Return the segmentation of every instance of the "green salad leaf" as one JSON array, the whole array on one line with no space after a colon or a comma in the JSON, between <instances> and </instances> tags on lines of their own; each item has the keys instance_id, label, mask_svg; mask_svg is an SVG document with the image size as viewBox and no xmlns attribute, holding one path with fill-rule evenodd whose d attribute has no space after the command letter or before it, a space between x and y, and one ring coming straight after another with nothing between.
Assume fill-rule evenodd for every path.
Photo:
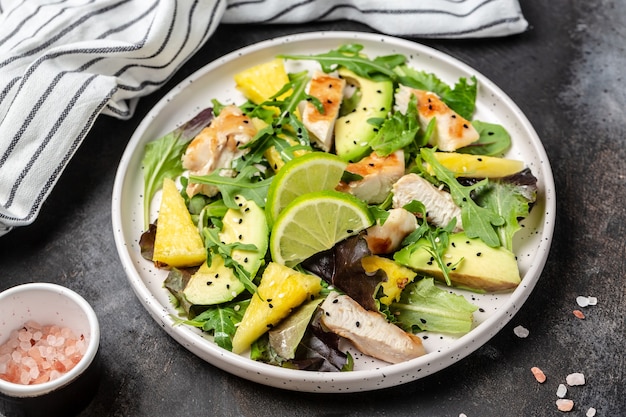
<instances>
[{"instance_id":1,"label":"green salad leaf","mask_svg":"<svg viewBox=\"0 0 626 417\"><path fill-rule=\"evenodd\" d=\"M236 330L236 326L242 319L250 300L245 300L222 305L218 305L210 307L192 319L182 319L174 317L177 324L184 324L199 328L208 333L213 334L214 342L219 346L229 351L232 351L232 339Z\"/></svg>"},{"instance_id":2,"label":"green salad leaf","mask_svg":"<svg viewBox=\"0 0 626 417\"><path fill-rule=\"evenodd\" d=\"M438 332L458 334L467 332L472 329L473 312L477 310L476 306L470 303L461 295L454 294L437 287L433 278L424 278L407 286L403 292L400 301L392 304L390 308L397 320L397 324L409 331L415 329Z\"/></svg>"},{"instance_id":3,"label":"green salad leaf","mask_svg":"<svg viewBox=\"0 0 626 417\"><path fill-rule=\"evenodd\" d=\"M201 111L193 118L174 130L160 138L147 143L142 161L142 166L144 177L143 205L144 213L144 230L147 230L149 225L150 201L161 187L165 178L174 178L182 174L183 170L181 158L189 141L195 137L202 129L210 123L213 118L213 112L210 107Z\"/></svg>"},{"instance_id":4,"label":"green salad leaf","mask_svg":"<svg viewBox=\"0 0 626 417\"><path fill-rule=\"evenodd\" d=\"M336 49L325 53L314 55L279 55L280 58L295 60L314 60L318 62L324 72L328 73L333 71L339 67L347 68L359 76L376 80L381 78L388 78L395 79L396 75L393 69L397 66L403 64L406 60L405 55L397 54L377 57L373 60L366 57L362 52L364 46L357 44L345 44Z\"/></svg>"},{"instance_id":5,"label":"green salad leaf","mask_svg":"<svg viewBox=\"0 0 626 417\"><path fill-rule=\"evenodd\" d=\"M434 150L426 148L421 148L421 156L432 168L437 179L445 183L450 190L451 195L454 201L461 209L461 215L463 227L467 235L472 238L479 238L488 245L492 247L496 247L500 246L500 239L493 226L499 226L503 225L505 220L495 211L490 207L480 207L472 198L472 191L486 185L489 181L486 179L469 186L464 186L459 183L454 176L454 174L440 164L434 156Z\"/></svg>"}]
</instances>

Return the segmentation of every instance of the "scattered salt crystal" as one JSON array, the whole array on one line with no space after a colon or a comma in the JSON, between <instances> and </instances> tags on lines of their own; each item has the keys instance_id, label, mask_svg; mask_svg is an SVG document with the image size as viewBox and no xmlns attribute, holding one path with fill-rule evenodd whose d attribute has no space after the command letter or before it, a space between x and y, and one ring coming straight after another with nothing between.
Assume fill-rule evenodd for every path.
<instances>
[{"instance_id":1,"label":"scattered salt crystal","mask_svg":"<svg viewBox=\"0 0 626 417\"><path fill-rule=\"evenodd\" d=\"M524 338L528 337L529 333L529 330L524 327L520 325L518 326L516 326L513 330L514 333L517 337Z\"/></svg>"},{"instance_id":2,"label":"scattered salt crystal","mask_svg":"<svg viewBox=\"0 0 626 417\"><path fill-rule=\"evenodd\" d=\"M566 378L566 381L568 385L573 386L584 385L585 383L585 379L584 374L580 373L571 373L573 374L569 374Z\"/></svg>"},{"instance_id":3,"label":"scattered salt crystal","mask_svg":"<svg viewBox=\"0 0 626 417\"><path fill-rule=\"evenodd\" d=\"M591 306L597 305L597 298L595 297L590 296L589 298L588 296L588 304ZM595 413L595 410L594 411Z\"/></svg>"},{"instance_id":4,"label":"scattered salt crystal","mask_svg":"<svg viewBox=\"0 0 626 417\"><path fill-rule=\"evenodd\" d=\"M574 402L572 400L568 399L558 399L557 401L556 399L556 404L559 411L568 412L572 410L574 406Z\"/></svg>"},{"instance_id":5,"label":"scattered salt crystal","mask_svg":"<svg viewBox=\"0 0 626 417\"><path fill-rule=\"evenodd\" d=\"M466 414L462 413L461 414L460 412L459 417L467 417Z\"/></svg>"},{"instance_id":6,"label":"scattered salt crystal","mask_svg":"<svg viewBox=\"0 0 626 417\"><path fill-rule=\"evenodd\" d=\"M558 398L564 398L567 393L567 387L563 384L559 384L556 394Z\"/></svg>"},{"instance_id":7,"label":"scattered salt crystal","mask_svg":"<svg viewBox=\"0 0 626 417\"><path fill-rule=\"evenodd\" d=\"M586 415L586 417L594 417L596 414L596 409L592 407L591 407L587 410Z\"/></svg>"},{"instance_id":8,"label":"scattered salt crystal","mask_svg":"<svg viewBox=\"0 0 626 417\"><path fill-rule=\"evenodd\" d=\"M588 297L580 296L579 295L576 299L577 304L581 307L586 307L589 305L589 301Z\"/></svg>"},{"instance_id":9,"label":"scattered salt crystal","mask_svg":"<svg viewBox=\"0 0 626 417\"><path fill-rule=\"evenodd\" d=\"M574 316L580 319L585 319L585 315L584 314L581 310L573 310L573 312Z\"/></svg>"},{"instance_id":10,"label":"scattered salt crystal","mask_svg":"<svg viewBox=\"0 0 626 417\"><path fill-rule=\"evenodd\" d=\"M532 367L531 370L536 380L540 383L542 383L546 381L546 377L544 373L540 368L536 367Z\"/></svg>"}]
</instances>

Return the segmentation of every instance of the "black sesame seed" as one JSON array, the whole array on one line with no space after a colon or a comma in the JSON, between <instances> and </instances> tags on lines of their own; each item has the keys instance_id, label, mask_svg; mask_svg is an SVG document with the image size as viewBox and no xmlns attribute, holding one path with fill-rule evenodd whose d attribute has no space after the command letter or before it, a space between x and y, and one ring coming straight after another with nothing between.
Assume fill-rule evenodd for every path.
<instances>
[{"instance_id":1,"label":"black sesame seed","mask_svg":"<svg viewBox=\"0 0 626 417\"><path fill-rule=\"evenodd\" d=\"M206 284L208 286L210 286L212 283L212 281L207 281Z\"/></svg>"},{"instance_id":2,"label":"black sesame seed","mask_svg":"<svg viewBox=\"0 0 626 417\"><path fill-rule=\"evenodd\" d=\"M360 323L358 320L355 324L358 329L360 327Z\"/></svg>"},{"instance_id":3,"label":"black sesame seed","mask_svg":"<svg viewBox=\"0 0 626 417\"><path fill-rule=\"evenodd\" d=\"M475 255L479 257L483 254L480 252L479 252Z\"/></svg>"},{"instance_id":4,"label":"black sesame seed","mask_svg":"<svg viewBox=\"0 0 626 417\"><path fill-rule=\"evenodd\" d=\"M247 120L243 120L243 124L244 123L248 124L250 122Z\"/></svg>"},{"instance_id":5,"label":"black sesame seed","mask_svg":"<svg viewBox=\"0 0 626 417\"><path fill-rule=\"evenodd\" d=\"M425 319L421 318L420 317L420 321L422 324L426 324L427 322Z\"/></svg>"},{"instance_id":6,"label":"black sesame seed","mask_svg":"<svg viewBox=\"0 0 626 417\"><path fill-rule=\"evenodd\" d=\"M464 123L463 126L463 127L467 129L470 127L468 125Z\"/></svg>"},{"instance_id":7,"label":"black sesame seed","mask_svg":"<svg viewBox=\"0 0 626 417\"><path fill-rule=\"evenodd\" d=\"M248 263L249 259L248 261L248 257L245 257L243 261L245 262L243 263Z\"/></svg>"},{"instance_id":8,"label":"black sesame seed","mask_svg":"<svg viewBox=\"0 0 626 417\"><path fill-rule=\"evenodd\" d=\"M229 289L230 289L230 284L226 284L226 288Z\"/></svg>"},{"instance_id":9,"label":"black sesame seed","mask_svg":"<svg viewBox=\"0 0 626 417\"><path fill-rule=\"evenodd\" d=\"M331 302L334 303L338 303L339 300L337 299L335 299Z\"/></svg>"},{"instance_id":10,"label":"black sesame seed","mask_svg":"<svg viewBox=\"0 0 626 417\"><path fill-rule=\"evenodd\" d=\"M332 104L333 103L332 100L328 99L327 100L327 104Z\"/></svg>"},{"instance_id":11,"label":"black sesame seed","mask_svg":"<svg viewBox=\"0 0 626 417\"><path fill-rule=\"evenodd\" d=\"M330 313L329 312L325 312L325 315L329 317L330 315Z\"/></svg>"},{"instance_id":12,"label":"black sesame seed","mask_svg":"<svg viewBox=\"0 0 626 417\"><path fill-rule=\"evenodd\" d=\"M479 312L485 312L485 309L483 308L479 308Z\"/></svg>"},{"instance_id":13,"label":"black sesame seed","mask_svg":"<svg viewBox=\"0 0 626 417\"><path fill-rule=\"evenodd\" d=\"M347 229L346 233L347 232L349 234L353 233L353 230L351 229Z\"/></svg>"},{"instance_id":14,"label":"black sesame seed","mask_svg":"<svg viewBox=\"0 0 626 417\"><path fill-rule=\"evenodd\" d=\"M345 123L348 124L350 123L350 120L346 120Z\"/></svg>"},{"instance_id":15,"label":"black sesame seed","mask_svg":"<svg viewBox=\"0 0 626 417\"><path fill-rule=\"evenodd\" d=\"M271 303L268 303L268 306L270 309L274 307L273 306Z\"/></svg>"},{"instance_id":16,"label":"black sesame seed","mask_svg":"<svg viewBox=\"0 0 626 417\"><path fill-rule=\"evenodd\" d=\"M454 247L456 247L455 242L451 242L451 246Z\"/></svg>"},{"instance_id":17,"label":"black sesame seed","mask_svg":"<svg viewBox=\"0 0 626 417\"><path fill-rule=\"evenodd\" d=\"M242 240L242 234L239 234L238 237L239 240Z\"/></svg>"},{"instance_id":18,"label":"black sesame seed","mask_svg":"<svg viewBox=\"0 0 626 417\"><path fill-rule=\"evenodd\" d=\"M481 158L477 158L477 161L481 162L484 160Z\"/></svg>"},{"instance_id":19,"label":"black sesame seed","mask_svg":"<svg viewBox=\"0 0 626 417\"><path fill-rule=\"evenodd\" d=\"M238 220L238 224L242 224L243 220L244 219L240 218Z\"/></svg>"},{"instance_id":20,"label":"black sesame seed","mask_svg":"<svg viewBox=\"0 0 626 417\"><path fill-rule=\"evenodd\" d=\"M451 117L452 118L456 118L456 115L453 114Z\"/></svg>"}]
</instances>

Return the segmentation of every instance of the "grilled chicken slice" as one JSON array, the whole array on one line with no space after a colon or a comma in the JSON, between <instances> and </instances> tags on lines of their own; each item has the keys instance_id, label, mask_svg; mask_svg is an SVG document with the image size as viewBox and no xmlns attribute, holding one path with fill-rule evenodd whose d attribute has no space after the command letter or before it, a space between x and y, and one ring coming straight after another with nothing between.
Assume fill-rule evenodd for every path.
<instances>
[{"instance_id":1,"label":"grilled chicken slice","mask_svg":"<svg viewBox=\"0 0 626 417\"><path fill-rule=\"evenodd\" d=\"M232 105L223 108L218 117L214 119L210 125L202 130L191 142L182 158L183 168L188 169L191 175L208 175L217 169L230 168L233 161L247 152L238 147L247 143L253 138L257 131L250 118L242 113L241 109ZM218 188L209 185L195 184L190 182L187 187L186 193L190 196L200 193L210 196L217 194ZM228 175L228 171L222 174Z\"/></svg>"},{"instance_id":2,"label":"grilled chicken slice","mask_svg":"<svg viewBox=\"0 0 626 417\"><path fill-rule=\"evenodd\" d=\"M405 166L404 157L404 152L399 150L385 157L380 156L375 152L355 163L351 163L346 167L346 171L361 176L362 179L350 182L341 182L336 188L337 190L351 194L371 204L375 204L383 202L391 190L393 184L404 175Z\"/></svg>"},{"instance_id":3,"label":"grilled chicken slice","mask_svg":"<svg viewBox=\"0 0 626 417\"><path fill-rule=\"evenodd\" d=\"M454 218L456 218L456 225L454 231L459 232L463 230L461 215L461 210L454 202L451 196L448 192L439 189L423 178L416 174L411 173L404 176L393 185L393 198L392 207L397 208L402 207L414 200L421 202L425 207L427 214L427 218L428 222L440 227L444 227Z\"/></svg>"},{"instance_id":4,"label":"grilled chicken slice","mask_svg":"<svg viewBox=\"0 0 626 417\"><path fill-rule=\"evenodd\" d=\"M365 240L367 241L368 247L372 254L386 254L391 253L398 249L403 239L417 228L417 221L415 216L410 212L402 208L394 208L389 211L389 215L385 222L380 226L380 222L366 230Z\"/></svg>"},{"instance_id":5,"label":"grilled chicken slice","mask_svg":"<svg viewBox=\"0 0 626 417\"><path fill-rule=\"evenodd\" d=\"M422 129L425 129L433 118L436 118L436 127L435 132L430 140L430 144L443 151L453 151L466 146L474 142L479 139L479 134L469 121L450 108L434 93L422 90L414 89L401 85L395 95L396 109L405 114L412 94L417 97L417 109L419 116L419 121Z\"/></svg>"},{"instance_id":6,"label":"grilled chicken slice","mask_svg":"<svg viewBox=\"0 0 626 417\"><path fill-rule=\"evenodd\" d=\"M388 322L382 314L372 311L367 311L347 295L342 295L332 290L321 306L323 313L321 323L334 333L351 341L355 347L365 354L390 363L397 363L405 361L421 356L426 353L420 338L404 331L397 326Z\"/></svg>"},{"instance_id":7,"label":"grilled chicken slice","mask_svg":"<svg viewBox=\"0 0 626 417\"><path fill-rule=\"evenodd\" d=\"M342 102L344 89L346 84L345 80L322 72L316 72L311 79L309 87L309 94L319 100L323 106L324 112L320 113L314 105L307 102L303 103L302 114L302 119L303 123L307 129L312 135L313 142L323 151L328 152L331 148L333 144L333 139L334 125L339 113L340 106Z\"/></svg>"}]
</instances>

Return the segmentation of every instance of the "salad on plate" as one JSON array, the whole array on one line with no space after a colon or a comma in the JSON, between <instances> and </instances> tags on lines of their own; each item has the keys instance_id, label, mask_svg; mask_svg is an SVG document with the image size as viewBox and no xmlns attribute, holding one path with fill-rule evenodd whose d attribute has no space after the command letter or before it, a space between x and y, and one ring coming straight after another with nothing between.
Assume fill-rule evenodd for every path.
<instances>
[{"instance_id":1,"label":"salad on plate","mask_svg":"<svg viewBox=\"0 0 626 417\"><path fill-rule=\"evenodd\" d=\"M519 285L520 279L513 238L536 200L537 180L523 161L504 158L512 140L504 126L473 119L478 86L475 78L461 78L450 86L436 76L409 65L404 54L366 57L360 44L344 44L325 53L313 55L281 55L233 74L233 81L246 100L226 102L213 99L196 116L169 133L146 144L142 164L144 176L144 231L139 242L143 257L168 273L164 283L178 312L176 323L199 328L222 348L262 362L293 369L320 371L352 371L354 351L387 363L400 363L429 353L423 342L430 332L461 336L477 326L473 316L479 308L464 294L509 292ZM315 69L287 72L287 61L315 62ZM158 207L157 218L150 218L152 204Z\"/></svg>"}]
</instances>

